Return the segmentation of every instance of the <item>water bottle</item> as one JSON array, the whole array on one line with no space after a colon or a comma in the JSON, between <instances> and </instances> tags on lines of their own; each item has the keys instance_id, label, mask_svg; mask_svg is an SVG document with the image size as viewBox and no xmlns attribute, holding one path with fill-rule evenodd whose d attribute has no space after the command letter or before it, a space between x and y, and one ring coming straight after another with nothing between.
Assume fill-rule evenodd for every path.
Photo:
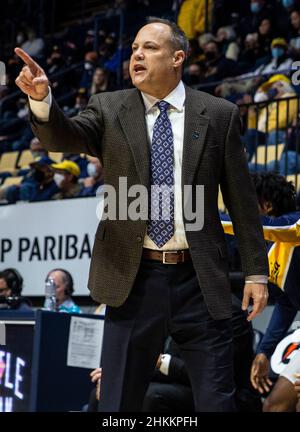
<instances>
[{"instance_id":1,"label":"water bottle","mask_svg":"<svg viewBox=\"0 0 300 432\"><path fill-rule=\"evenodd\" d=\"M55 311L57 310L56 303L56 287L54 279L50 278L49 277L46 281L45 286L45 298L44 305L43 309L46 310L51 311Z\"/></svg>"}]
</instances>

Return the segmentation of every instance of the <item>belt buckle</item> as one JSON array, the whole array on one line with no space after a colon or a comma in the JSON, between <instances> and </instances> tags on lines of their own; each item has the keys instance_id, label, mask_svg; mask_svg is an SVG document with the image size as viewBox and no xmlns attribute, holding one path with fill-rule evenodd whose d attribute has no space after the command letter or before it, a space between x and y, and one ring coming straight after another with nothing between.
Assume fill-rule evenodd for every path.
<instances>
[{"instance_id":1,"label":"belt buckle","mask_svg":"<svg viewBox=\"0 0 300 432\"><path fill-rule=\"evenodd\" d=\"M169 263L171 262L166 262L166 255L169 254L174 254L174 253L178 254L179 251L162 251L163 255L163 258L162 263L165 264L175 265L178 264L178 260L177 262ZM184 262L184 251L180 251L182 258L183 259L179 262Z\"/></svg>"}]
</instances>

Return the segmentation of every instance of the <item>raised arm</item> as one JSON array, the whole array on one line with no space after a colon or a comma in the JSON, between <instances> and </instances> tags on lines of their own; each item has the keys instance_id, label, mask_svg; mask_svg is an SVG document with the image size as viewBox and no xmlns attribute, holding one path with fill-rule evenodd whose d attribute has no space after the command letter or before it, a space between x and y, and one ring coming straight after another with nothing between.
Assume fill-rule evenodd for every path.
<instances>
[{"instance_id":1,"label":"raised arm","mask_svg":"<svg viewBox=\"0 0 300 432\"><path fill-rule=\"evenodd\" d=\"M25 64L22 69L20 73L16 79L16 85L27 95L33 99L38 101L42 101L48 94L49 90L49 81L43 69L24 51L20 48L15 48L15 53L22 59Z\"/></svg>"},{"instance_id":2,"label":"raised arm","mask_svg":"<svg viewBox=\"0 0 300 432\"><path fill-rule=\"evenodd\" d=\"M93 96L90 100L86 109L77 116L71 119L66 116L58 106L54 99L49 107L49 114L45 120L39 120L31 111L31 125L34 133L39 139L45 148L50 151L58 152L87 153L97 157L101 157L101 143L103 130L103 126L100 103L97 97ZM43 105L50 102L43 102L49 93L49 81L43 69L27 54L21 48L16 48L14 52L23 60L25 64L16 80L16 84L27 96L35 101L35 107L37 103Z\"/></svg>"}]
</instances>

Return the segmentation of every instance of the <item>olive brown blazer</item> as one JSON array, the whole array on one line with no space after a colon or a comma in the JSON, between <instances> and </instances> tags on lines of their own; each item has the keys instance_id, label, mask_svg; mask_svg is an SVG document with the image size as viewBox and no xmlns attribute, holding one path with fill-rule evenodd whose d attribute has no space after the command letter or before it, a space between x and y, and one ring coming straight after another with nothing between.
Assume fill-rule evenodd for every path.
<instances>
[{"instance_id":1,"label":"olive brown blazer","mask_svg":"<svg viewBox=\"0 0 300 432\"><path fill-rule=\"evenodd\" d=\"M231 298L225 238L218 212L218 193L220 185L225 204L229 211L239 246L244 275L268 275L268 264L255 191L249 176L245 151L240 140L240 121L238 108L230 102L186 87L185 116L182 168L182 185L193 185L193 196L197 185L204 185L204 224L202 230L185 232L200 288L211 316L216 320L231 317ZM132 89L99 94L92 96L86 109L74 118L68 119L53 100L49 122L41 123L31 116L32 129L47 150L61 152L85 153L98 157L103 165L105 184L112 185L119 193L119 177L126 177L128 186L140 184L149 189L150 155L150 145L147 133L144 104L139 90ZM96 233L91 262L88 286L95 301L117 307L123 304L132 288L140 265L147 220L117 220L101 220Z\"/></svg>"}]
</instances>

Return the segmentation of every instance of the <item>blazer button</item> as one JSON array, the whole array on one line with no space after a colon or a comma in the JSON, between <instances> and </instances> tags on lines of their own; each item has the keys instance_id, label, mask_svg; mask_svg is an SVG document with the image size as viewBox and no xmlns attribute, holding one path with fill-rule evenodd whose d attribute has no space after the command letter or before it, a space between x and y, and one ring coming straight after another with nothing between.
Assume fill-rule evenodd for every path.
<instances>
[{"instance_id":1,"label":"blazer button","mask_svg":"<svg viewBox=\"0 0 300 432\"><path fill-rule=\"evenodd\" d=\"M142 241L142 237L141 236L137 236L137 240L140 244Z\"/></svg>"}]
</instances>

